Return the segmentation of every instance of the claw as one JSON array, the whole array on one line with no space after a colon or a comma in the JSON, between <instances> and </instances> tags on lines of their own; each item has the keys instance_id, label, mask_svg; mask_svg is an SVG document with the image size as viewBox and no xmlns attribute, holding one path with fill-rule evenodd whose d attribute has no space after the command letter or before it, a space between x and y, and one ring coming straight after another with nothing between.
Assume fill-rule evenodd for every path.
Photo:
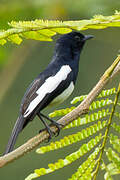
<instances>
[{"instance_id":1,"label":"claw","mask_svg":"<svg viewBox=\"0 0 120 180\"><path fill-rule=\"evenodd\" d=\"M47 131L49 135L48 140L48 143L51 139L53 134L56 136L57 136L61 133L60 132L62 124L60 124L53 120L41 113L38 114L38 115L40 119L44 124L46 128L44 130L48 130ZM42 119L42 117L45 118L51 122L51 125L55 125L58 130L56 133L52 132L49 125ZM43 129L39 131L39 134L42 130L43 132Z\"/></svg>"},{"instance_id":2,"label":"claw","mask_svg":"<svg viewBox=\"0 0 120 180\"><path fill-rule=\"evenodd\" d=\"M49 136L47 142L47 143L51 140L53 133L50 129L49 125L48 127L47 125L46 128L40 130L39 133L40 133L44 130L46 130L48 132Z\"/></svg>"},{"instance_id":3,"label":"claw","mask_svg":"<svg viewBox=\"0 0 120 180\"><path fill-rule=\"evenodd\" d=\"M54 133L56 138L60 133L61 128L61 124L60 124L55 121L53 121L52 124L56 126L58 130L56 131L58 132Z\"/></svg>"},{"instance_id":4,"label":"claw","mask_svg":"<svg viewBox=\"0 0 120 180\"><path fill-rule=\"evenodd\" d=\"M47 143L48 142L51 140L53 132L51 131L49 127L47 128L46 129L49 135Z\"/></svg>"},{"instance_id":5,"label":"claw","mask_svg":"<svg viewBox=\"0 0 120 180\"><path fill-rule=\"evenodd\" d=\"M58 130L56 134L58 135L56 135L57 137L60 133L61 128L62 124L60 124L53 120L41 113L40 114L40 115L50 121L51 123L52 124L56 126ZM55 134L55 133L54 132L54 134Z\"/></svg>"}]
</instances>

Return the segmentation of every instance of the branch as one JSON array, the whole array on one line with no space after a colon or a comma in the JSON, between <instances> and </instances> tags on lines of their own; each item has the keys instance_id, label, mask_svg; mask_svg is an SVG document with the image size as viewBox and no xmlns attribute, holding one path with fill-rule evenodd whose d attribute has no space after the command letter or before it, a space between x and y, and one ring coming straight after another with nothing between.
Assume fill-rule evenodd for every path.
<instances>
[{"instance_id":1,"label":"branch","mask_svg":"<svg viewBox=\"0 0 120 180\"><path fill-rule=\"evenodd\" d=\"M112 111L111 111L107 126L104 137L101 149L100 155L97 161L97 166L95 171L94 172L93 176L94 180L96 180L96 176L97 176L100 165L102 158L105 147L107 140L110 127L110 125L111 125L114 114L116 108L116 104L117 105L120 94L120 84L119 82L117 93L115 97L114 103L113 104Z\"/></svg>"},{"instance_id":2,"label":"branch","mask_svg":"<svg viewBox=\"0 0 120 180\"><path fill-rule=\"evenodd\" d=\"M90 104L91 104L101 91L105 86L116 74L120 73L120 54L113 63L105 72L96 85L91 91L83 102L79 105L72 111L57 121L58 123L62 124L62 128L67 125L74 120L79 117L79 116L84 114L88 112ZM25 154L29 152L39 145L44 141L47 139L48 139L49 135L46 130L42 130L40 134L37 135L29 140L24 144L15 150L5 155L0 157L0 167L2 167L11 162L19 158ZM51 125L51 129L53 132L57 132L57 128L55 126Z\"/></svg>"},{"instance_id":3,"label":"branch","mask_svg":"<svg viewBox=\"0 0 120 180\"><path fill-rule=\"evenodd\" d=\"M42 20L38 19L31 21L17 21L19 22L13 21L7 24L11 27L9 29L5 30L0 30L0 45L4 45L5 43L9 41L11 42L19 45L23 40L23 38L30 39L38 40L43 41L52 41L52 38L56 33L63 34L70 32L73 30L78 30L78 31L82 30L91 29L103 29L109 27L120 27L120 12L116 11L114 12L116 13L111 16L107 16L99 15L95 16L91 19L88 20L86 19L74 21L66 21L52 20L54 21L48 20Z\"/></svg>"}]
</instances>

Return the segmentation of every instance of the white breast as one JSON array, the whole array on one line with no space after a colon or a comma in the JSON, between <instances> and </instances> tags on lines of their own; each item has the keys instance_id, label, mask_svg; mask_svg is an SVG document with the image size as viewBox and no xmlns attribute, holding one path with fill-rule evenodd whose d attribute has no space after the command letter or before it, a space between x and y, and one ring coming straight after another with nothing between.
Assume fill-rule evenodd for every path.
<instances>
[{"instance_id":1,"label":"white breast","mask_svg":"<svg viewBox=\"0 0 120 180\"><path fill-rule=\"evenodd\" d=\"M49 105L50 106L56 105L61 103L65 100L70 96L74 89L74 85L72 81L66 90L65 90L51 102Z\"/></svg>"}]
</instances>

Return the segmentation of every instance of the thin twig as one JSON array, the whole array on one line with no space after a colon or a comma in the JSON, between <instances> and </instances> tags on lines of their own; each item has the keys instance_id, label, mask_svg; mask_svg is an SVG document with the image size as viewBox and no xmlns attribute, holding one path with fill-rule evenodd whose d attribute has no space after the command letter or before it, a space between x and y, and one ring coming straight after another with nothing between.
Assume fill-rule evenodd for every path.
<instances>
[{"instance_id":1,"label":"thin twig","mask_svg":"<svg viewBox=\"0 0 120 180\"><path fill-rule=\"evenodd\" d=\"M62 128L67 125L74 120L79 117L79 116L88 112L90 104L91 104L101 91L105 86L116 74L120 73L120 56L118 56L111 66L107 69L99 81L96 85L91 91L83 102L77 107L72 111L63 117L59 120L57 122L63 125ZM29 152L36 147L41 143L47 139L48 139L49 135L46 130L42 130L41 133L27 141L27 142L15 150L10 153L7 154L1 157L0 158L0 167L2 167L16 159L20 158L22 156L28 152ZM55 126L51 125L51 129L53 132L57 132L57 128Z\"/></svg>"},{"instance_id":2,"label":"thin twig","mask_svg":"<svg viewBox=\"0 0 120 180\"><path fill-rule=\"evenodd\" d=\"M112 120L115 110L118 100L120 93L120 84L119 82L117 93L115 97L114 103L112 109L110 116L108 121L107 126L104 137L101 150L100 155L98 160L96 169L94 173L94 180L96 180L96 176L97 176L100 165L102 158L102 157L106 143L108 136L108 134Z\"/></svg>"}]
</instances>

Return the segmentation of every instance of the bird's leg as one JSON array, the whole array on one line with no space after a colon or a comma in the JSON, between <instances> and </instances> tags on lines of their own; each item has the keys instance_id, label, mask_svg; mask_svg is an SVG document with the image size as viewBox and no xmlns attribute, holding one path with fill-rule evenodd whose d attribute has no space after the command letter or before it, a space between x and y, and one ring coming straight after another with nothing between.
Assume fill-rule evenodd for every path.
<instances>
[{"instance_id":1,"label":"bird's leg","mask_svg":"<svg viewBox=\"0 0 120 180\"><path fill-rule=\"evenodd\" d=\"M52 137L52 131L50 129L49 125L45 122L41 116L41 114L39 113L37 114L38 116L45 126L47 131L49 134L48 143ZM41 132L40 130L39 133Z\"/></svg>"},{"instance_id":2,"label":"bird's leg","mask_svg":"<svg viewBox=\"0 0 120 180\"><path fill-rule=\"evenodd\" d=\"M40 112L39 115L40 113L40 117L41 116L49 121L58 128L57 135L55 136L58 136L60 132L61 128L62 125L58 123L54 120L51 119Z\"/></svg>"}]
</instances>

